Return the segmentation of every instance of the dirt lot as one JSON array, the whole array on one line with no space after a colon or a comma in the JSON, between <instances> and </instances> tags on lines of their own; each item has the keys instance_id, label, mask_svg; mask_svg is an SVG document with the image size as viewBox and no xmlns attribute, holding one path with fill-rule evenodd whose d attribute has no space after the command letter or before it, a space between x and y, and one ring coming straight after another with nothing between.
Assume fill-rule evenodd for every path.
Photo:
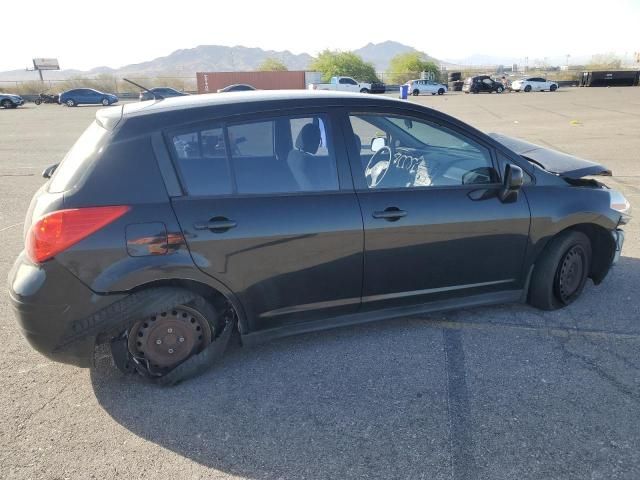
<instances>
[{"instance_id":1,"label":"dirt lot","mask_svg":"<svg viewBox=\"0 0 640 480\"><path fill-rule=\"evenodd\" d=\"M475 309L419 318L409 318L291 338L249 349L232 347L222 363L202 377L175 388L163 389L103 367L91 371L55 364L34 352L17 332L4 285L0 297L0 332L2 340L0 406L0 477L12 479L160 478L341 479L351 478L454 479L640 479L640 221L631 222L622 259L601 286L588 285L582 298L566 310L548 313L517 305ZM640 88L564 89L555 93L451 95L410 99L452 114L484 130L502 132L605 163L616 175L606 182L622 191L638 209L640 202ZM39 175L44 166L57 162L93 117L95 107L29 106L0 112L0 233L4 247L0 252L0 278L4 279L22 244L22 220L31 196L43 182Z\"/></svg>"}]
</instances>

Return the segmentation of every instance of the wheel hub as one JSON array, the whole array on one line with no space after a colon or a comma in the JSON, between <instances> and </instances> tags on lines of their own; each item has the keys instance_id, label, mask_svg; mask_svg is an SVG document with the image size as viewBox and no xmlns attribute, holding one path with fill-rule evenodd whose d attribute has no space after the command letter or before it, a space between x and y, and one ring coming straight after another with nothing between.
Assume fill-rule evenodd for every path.
<instances>
[{"instance_id":1,"label":"wheel hub","mask_svg":"<svg viewBox=\"0 0 640 480\"><path fill-rule=\"evenodd\" d=\"M582 280L584 265L583 252L580 246L574 246L566 253L561 265L558 277L558 282L560 297L565 301L569 299L578 289Z\"/></svg>"},{"instance_id":2,"label":"wheel hub","mask_svg":"<svg viewBox=\"0 0 640 480\"><path fill-rule=\"evenodd\" d=\"M181 306L137 322L129 333L129 350L136 358L143 359L148 363L149 368L162 369L170 369L176 366L193 354L200 351L211 342L211 329L206 319L198 312L186 306Z\"/></svg>"}]
</instances>

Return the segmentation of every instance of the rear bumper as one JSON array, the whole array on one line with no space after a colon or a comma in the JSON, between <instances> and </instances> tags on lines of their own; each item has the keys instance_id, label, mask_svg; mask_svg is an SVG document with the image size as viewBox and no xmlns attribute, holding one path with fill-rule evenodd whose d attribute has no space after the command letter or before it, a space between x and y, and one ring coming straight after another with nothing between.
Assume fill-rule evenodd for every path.
<instances>
[{"instance_id":1,"label":"rear bumper","mask_svg":"<svg viewBox=\"0 0 640 480\"><path fill-rule=\"evenodd\" d=\"M8 284L11 303L21 332L33 348L54 361L85 367L91 366L96 338L95 333L82 334L83 320L125 295L98 295L93 292L54 259L41 265L34 265L25 256L24 251L18 258L9 274Z\"/></svg>"}]
</instances>

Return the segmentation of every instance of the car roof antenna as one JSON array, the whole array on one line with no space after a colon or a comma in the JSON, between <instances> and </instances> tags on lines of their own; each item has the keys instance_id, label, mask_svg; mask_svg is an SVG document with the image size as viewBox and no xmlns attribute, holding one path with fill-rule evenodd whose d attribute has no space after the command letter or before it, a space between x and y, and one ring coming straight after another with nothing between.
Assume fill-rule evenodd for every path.
<instances>
[{"instance_id":1,"label":"car roof antenna","mask_svg":"<svg viewBox=\"0 0 640 480\"><path fill-rule=\"evenodd\" d=\"M137 87L142 89L152 95L155 100L161 100L165 98L161 95L152 91L145 87L129 79L125 78L123 78L123 80Z\"/></svg>"}]
</instances>

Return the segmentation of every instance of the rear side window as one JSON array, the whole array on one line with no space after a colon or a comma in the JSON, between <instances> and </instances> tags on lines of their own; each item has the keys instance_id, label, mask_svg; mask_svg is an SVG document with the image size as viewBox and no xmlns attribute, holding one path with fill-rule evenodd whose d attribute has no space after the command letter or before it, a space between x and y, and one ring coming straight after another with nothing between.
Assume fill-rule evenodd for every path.
<instances>
[{"instance_id":1,"label":"rear side window","mask_svg":"<svg viewBox=\"0 0 640 480\"><path fill-rule=\"evenodd\" d=\"M232 126L228 128L229 136L229 142L231 146L233 156L237 158L244 157L272 157L274 154L274 130L272 121L259 122Z\"/></svg>"},{"instance_id":2,"label":"rear side window","mask_svg":"<svg viewBox=\"0 0 640 480\"><path fill-rule=\"evenodd\" d=\"M171 141L181 176L188 193L192 195L211 195L230 194L232 190L232 185L227 158L223 129L219 127L205 127L204 129L181 132L172 136Z\"/></svg>"},{"instance_id":3,"label":"rear side window","mask_svg":"<svg viewBox=\"0 0 640 480\"><path fill-rule=\"evenodd\" d=\"M256 121L230 124L224 128L220 125L178 131L170 135L170 142L181 179L189 195L200 196L228 195L233 193L244 194L271 194L330 191L339 189L335 156L327 120L323 114L305 117L285 116Z\"/></svg>"},{"instance_id":4,"label":"rear side window","mask_svg":"<svg viewBox=\"0 0 640 480\"><path fill-rule=\"evenodd\" d=\"M69 151L56 170L49 184L48 188L49 192L56 193L63 192L69 190L78 184L83 175L88 169L91 164L97 157L106 137L109 132L94 121L83 133Z\"/></svg>"},{"instance_id":5,"label":"rear side window","mask_svg":"<svg viewBox=\"0 0 640 480\"><path fill-rule=\"evenodd\" d=\"M332 145L330 144L326 118L322 115L310 117L281 117L263 121L232 125L228 129L232 165L235 175L238 193L243 194L287 193L338 190L336 163Z\"/></svg>"}]
</instances>

